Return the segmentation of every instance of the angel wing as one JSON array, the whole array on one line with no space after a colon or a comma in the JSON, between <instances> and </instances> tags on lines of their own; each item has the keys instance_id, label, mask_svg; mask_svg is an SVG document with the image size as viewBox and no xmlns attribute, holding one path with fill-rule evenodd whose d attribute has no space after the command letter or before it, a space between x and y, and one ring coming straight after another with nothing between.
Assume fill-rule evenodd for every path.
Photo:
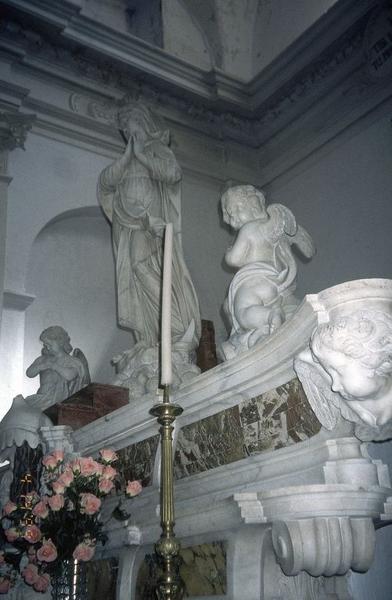
<instances>
[{"instance_id":1,"label":"angel wing","mask_svg":"<svg viewBox=\"0 0 392 600\"><path fill-rule=\"evenodd\" d=\"M316 416L320 422L326 429L330 430L334 429L340 419L341 414L340 407L341 402L339 395L331 391L330 384L321 370L321 367L317 366L314 362L311 355L310 350L305 350L298 355L294 362L294 368L301 382L309 402Z\"/></svg>"},{"instance_id":2,"label":"angel wing","mask_svg":"<svg viewBox=\"0 0 392 600\"><path fill-rule=\"evenodd\" d=\"M295 244L306 258L312 258L316 252L316 248L313 240L310 235L302 226L298 225L297 231L296 232L291 243Z\"/></svg>"},{"instance_id":3,"label":"angel wing","mask_svg":"<svg viewBox=\"0 0 392 600\"><path fill-rule=\"evenodd\" d=\"M290 237L295 235L297 231L297 225L296 220L292 212L286 207L278 203L274 203L267 207L267 211L272 221L276 227L281 229L281 233L284 233Z\"/></svg>"},{"instance_id":4,"label":"angel wing","mask_svg":"<svg viewBox=\"0 0 392 600\"><path fill-rule=\"evenodd\" d=\"M301 225L297 225L296 219L291 211L283 205L276 203L277 204L272 204L267 208L268 213L275 223L282 228L280 232L286 234L286 239L290 245L296 245L306 258L311 258L316 253L316 247L310 235Z\"/></svg>"},{"instance_id":5,"label":"angel wing","mask_svg":"<svg viewBox=\"0 0 392 600\"><path fill-rule=\"evenodd\" d=\"M90 376L88 363L86 358L83 352L79 348L75 348L73 352L73 356L78 359L81 363L83 372L82 376L82 380L79 387L83 387L87 385L91 382L91 378Z\"/></svg>"}]
</instances>

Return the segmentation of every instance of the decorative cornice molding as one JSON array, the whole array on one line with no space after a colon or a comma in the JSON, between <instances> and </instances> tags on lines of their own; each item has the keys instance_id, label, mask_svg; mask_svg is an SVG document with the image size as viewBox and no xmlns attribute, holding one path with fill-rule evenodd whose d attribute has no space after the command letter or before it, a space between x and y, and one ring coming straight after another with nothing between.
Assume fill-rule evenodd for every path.
<instances>
[{"instance_id":1,"label":"decorative cornice molding","mask_svg":"<svg viewBox=\"0 0 392 600\"><path fill-rule=\"evenodd\" d=\"M280 72L278 79L278 89L272 88L268 69L248 85L218 72L203 72L132 36L127 36L128 43L132 43L132 52L126 53L133 65L127 64L125 59L111 55L111 44L119 45L125 33L114 39L107 31L104 42L102 26L79 15L77 21L73 20L64 28L62 37L52 39L42 31L24 27L16 21L4 20L1 25L1 44L7 49L19 47L20 52L19 61L44 69L45 64L57 68L57 76L65 79L75 75L84 80L84 89L87 82L99 87L90 96L88 92L70 94L70 109L82 116L110 124L119 98L127 96L132 100L142 100L161 112L171 111L175 118L194 128L220 139L231 139L252 147L257 147L291 120L306 110L309 105L325 94L327 89L364 63L363 44L369 13L359 18L336 41L330 34L330 44L318 54L312 46L311 63L302 67L300 72L294 73L291 64L288 79ZM146 71L144 64L146 60L154 62L155 73ZM264 84L271 92L261 98L260 91ZM8 0L22 9L26 3L19 0ZM287 63L288 50L281 58L282 64ZM274 66L274 72L279 71L278 62ZM73 48L69 47L69 37L73 42ZM36 1L32 3L37 6L44 3ZM220 93L219 88L225 88L225 93ZM170 74L177 76L174 81Z\"/></svg>"},{"instance_id":2,"label":"decorative cornice molding","mask_svg":"<svg viewBox=\"0 0 392 600\"><path fill-rule=\"evenodd\" d=\"M9 290L4 290L3 305L5 309L9 309L24 312L30 305L35 299L34 295L27 294L22 292L18 292Z\"/></svg>"}]
</instances>

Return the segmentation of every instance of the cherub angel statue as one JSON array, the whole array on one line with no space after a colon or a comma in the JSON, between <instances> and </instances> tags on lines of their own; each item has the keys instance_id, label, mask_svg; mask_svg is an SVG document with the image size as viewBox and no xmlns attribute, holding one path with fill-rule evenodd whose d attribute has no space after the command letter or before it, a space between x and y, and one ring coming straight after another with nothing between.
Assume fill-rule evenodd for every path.
<instances>
[{"instance_id":1,"label":"cherub angel statue","mask_svg":"<svg viewBox=\"0 0 392 600\"><path fill-rule=\"evenodd\" d=\"M72 348L69 335L61 326L51 326L44 330L40 336L43 346L41 354L28 368L26 372L27 376L32 378L40 375L40 386L36 394L26 398L26 402L43 410L56 403L60 402L90 383L90 378L88 364L83 352L77 347L71 355Z\"/></svg>"},{"instance_id":2,"label":"cherub angel statue","mask_svg":"<svg viewBox=\"0 0 392 600\"><path fill-rule=\"evenodd\" d=\"M360 440L384 440L392 437L392 316L384 312L376 310L357 310L345 316L340 316L327 323L319 325L312 334L309 347L300 353L295 360L294 367L301 381L309 401L318 419L326 429L331 430L337 425L341 417L356 424L355 433Z\"/></svg>"},{"instance_id":3,"label":"cherub angel statue","mask_svg":"<svg viewBox=\"0 0 392 600\"><path fill-rule=\"evenodd\" d=\"M253 346L273 333L295 310L299 302L294 295L296 284L297 267L291 248L295 244L308 259L315 254L315 246L310 236L303 227L297 224L293 213L286 207L280 204L272 204L266 207L264 194L251 185L240 185L229 188L223 195L221 201L224 221L238 232L233 244L226 252L225 259L229 266L239 268L230 285L224 308L230 318L232 327L229 340L222 344L222 354L228 359Z\"/></svg>"}]
</instances>

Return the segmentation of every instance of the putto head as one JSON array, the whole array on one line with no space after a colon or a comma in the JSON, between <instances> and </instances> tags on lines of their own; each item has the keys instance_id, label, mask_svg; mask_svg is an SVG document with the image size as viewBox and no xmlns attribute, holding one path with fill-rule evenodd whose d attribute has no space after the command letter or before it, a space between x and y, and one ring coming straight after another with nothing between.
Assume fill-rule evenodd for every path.
<instances>
[{"instance_id":1,"label":"putto head","mask_svg":"<svg viewBox=\"0 0 392 600\"><path fill-rule=\"evenodd\" d=\"M392 373L392 318L389 314L379 311L358 311L349 315L338 318L330 323L319 325L311 338L311 349L313 354L319 362L327 350L337 352L357 361L364 368L373 370L375 374L386 377Z\"/></svg>"},{"instance_id":2,"label":"putto head","mask_svg":"<svg viewBox=\"0 0 392 600\"><path fill-rule=\"evenodd\" d=\"M224 221L236 229L247 222L261 218L265 216L265 197L263 193L251 185L239 185L228 188L223 194L221 198L221 202Z\"/></svg>"},{"instance_id":3,"label":"putto head","mask_svg":"<svg viewBox=\"0 0 392 600\"><path fill-rule=\"evenodd\" d=\"M60 326L50 326L42 332L39 338L45 346L51 347L53 342L57 344L68 354L72 351L72 347L70 343L70 337L66 331Z\"/></svg>"}]
</instances>

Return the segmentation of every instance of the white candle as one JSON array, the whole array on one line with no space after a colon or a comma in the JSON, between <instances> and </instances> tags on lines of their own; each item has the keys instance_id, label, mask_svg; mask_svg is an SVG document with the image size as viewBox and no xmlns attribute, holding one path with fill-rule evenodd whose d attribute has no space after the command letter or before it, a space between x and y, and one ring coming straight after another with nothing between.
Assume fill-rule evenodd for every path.
<instances>
[{"instance_id":1,"label":"white candle","mask_svg":"<svg viewBox=\"0 0 392 600\"><path fill-rule=\"evenodd\" d=\"M163 274L162 297L161 332L161 385L169 385L172 381L171 341L171 303L172 281L172 261L173 239L173 223L167 223L165 230L164 252L163 263Z\"/></svg>"}]
</instances>

